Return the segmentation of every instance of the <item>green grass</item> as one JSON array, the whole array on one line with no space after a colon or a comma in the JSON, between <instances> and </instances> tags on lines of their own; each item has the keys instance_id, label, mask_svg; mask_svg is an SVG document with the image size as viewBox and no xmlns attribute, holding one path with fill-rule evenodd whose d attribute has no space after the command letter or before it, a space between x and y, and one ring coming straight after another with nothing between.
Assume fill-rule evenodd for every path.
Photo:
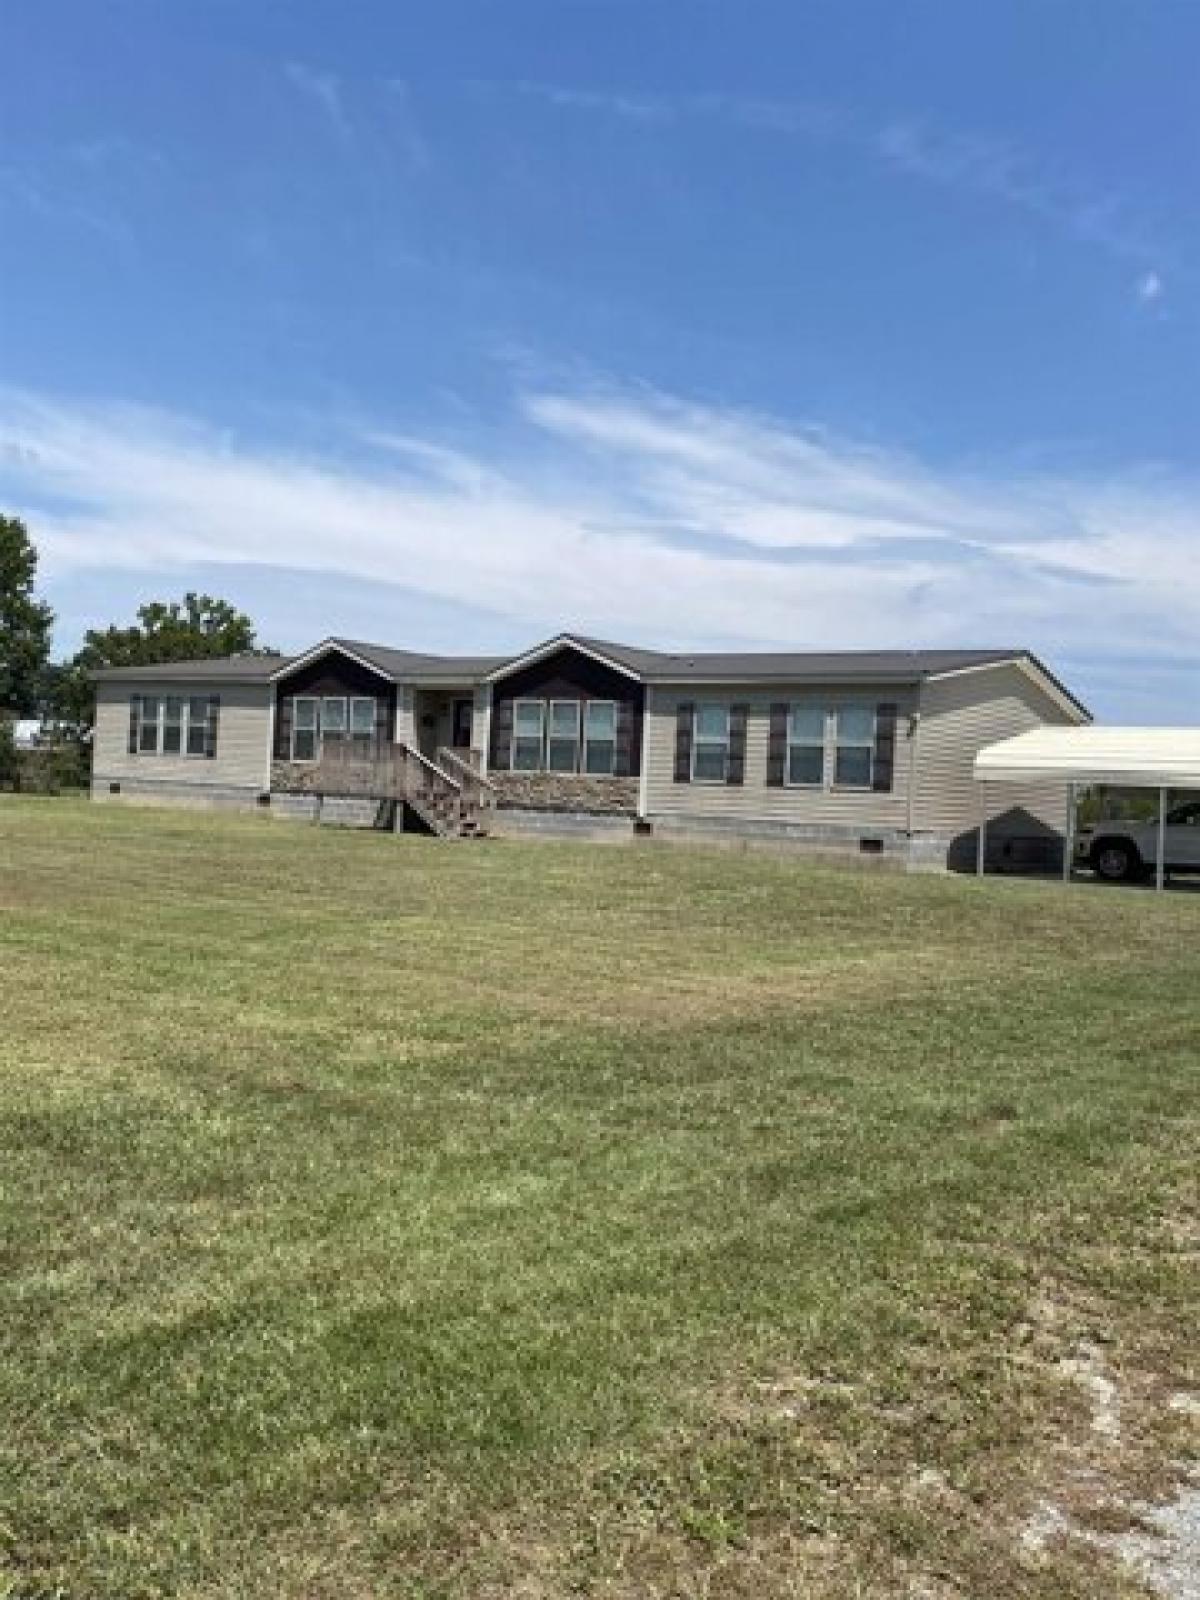
<instances>
[{"instance_id":1,"label":"green grass","mask_svg":"<svg viewBox=\"0 0 1200 1600\"><path fill-rule=\"evenodd\" d=\"M984 1596L988 1599L1141 1594L1102 1551L1074 1542L1023 1553L1016 1533L1035 1502L1103 1481L1116 1497L1160 1488L1188 1442L1164 1395L1195 1385L1200 1093L1200 904L1195 899L859 873L753 854L441 841L0 797L0 1597L565 1597ZM1085 1395L1056 1369L1082 1338L1102 1344L1125 1399L1120 1445L1091 1434Z\"/></svg>"}]
</instances>

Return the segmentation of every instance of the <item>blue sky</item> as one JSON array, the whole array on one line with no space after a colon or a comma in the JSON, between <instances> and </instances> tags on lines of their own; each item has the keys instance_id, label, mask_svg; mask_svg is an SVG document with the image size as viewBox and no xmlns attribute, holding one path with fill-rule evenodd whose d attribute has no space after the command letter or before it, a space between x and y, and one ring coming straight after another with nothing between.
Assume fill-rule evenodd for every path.
<instances>
[{"instance_id":1,"label":"blue sky","mask_svg":"<svg viewBox=\"0 0 1200 1600\"><path fill-rule=\"evenodd\" d=\"M142 599L209 587L243 604L284 649L332 631L427 649L504 650L569 625L653 645L1028 645L1046 656L1102 716L1141 721L1200 721L1200 324L1197 319L1200 8L1184 2L935 3L690 0L477 0L473 3L42 0L0 8L0 504L31 522L65 652L90 623L127 619Z\"/></svg>"}]
</instances>

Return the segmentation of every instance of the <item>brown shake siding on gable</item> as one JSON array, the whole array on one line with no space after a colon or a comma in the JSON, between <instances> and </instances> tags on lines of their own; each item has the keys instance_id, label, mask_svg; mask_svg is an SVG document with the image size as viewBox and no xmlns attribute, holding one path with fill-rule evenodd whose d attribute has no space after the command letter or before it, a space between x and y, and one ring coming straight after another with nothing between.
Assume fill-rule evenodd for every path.
<instances>
[{"instance_id":1,"label":"brown shake siding on gable","mask_svg":"<svg viewBox=\"0 0 1200 1600\"><path fill-rule=\"evenodd\" d=\"M514 703L519 700L539 701L548 706L551 701L578 701L583 708L590 701L613 702L616 708L614 777L635 777L640 773L645 692L641 684L581 652L566 648L494 682L488 771L502 774L511 768Z\"/></svg>"},{"instance_id":2,"label":"brown shake siding on gable","mask_svg":"<svg viewBox=\"0 0 1200 1600\"><path fill-rule=\"evenodd\" d=\"M397 686L349 658L332 653L313 662L280 680L275 687L276 705L274 752L275 760L290 760L294 700L296 696L331 697L369 697L375 700L375 736L379 743L391 743L395 733Z\"/></svg>"}]
</instances>

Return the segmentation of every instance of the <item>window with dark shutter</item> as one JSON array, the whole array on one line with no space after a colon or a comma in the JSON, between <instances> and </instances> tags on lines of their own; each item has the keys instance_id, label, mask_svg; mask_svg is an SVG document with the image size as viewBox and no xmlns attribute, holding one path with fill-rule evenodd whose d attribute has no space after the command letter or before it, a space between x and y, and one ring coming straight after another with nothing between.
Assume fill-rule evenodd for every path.
<instances>
[{"instance_id":1,"label":"window with dark shutter","mask_svg":"<svg viewBox=\"0 0 1200 1600\"><path fill-rule=\"evenodd\" d=\"M139 694L130 695L129 709L128 753L135 756L139 750L141 705L141 698Z\"/></svg>"},{"instance_id":2,"label":"window with dark shutter","mask_svg":"<svg viewBox=\"0 0 1200 1600\"><path fill-rule=\"evenodd\" d=\"M895 703L887 702L878 704L876 711L875 740L872 787L875 792L889 792L893 789L898 708Z\"/></svg>"},{"instance_id":3,"label":"window with dark shutter","mask_svg":"<svg viewBox=\"0 0 1200 1600\"><path fill-rule=\"evenodd\" d=\"M675 743L674 779L675 783L689 783L691 778L694 702L680 702L677 707Z\"/></svg>"},{"instance_id":4,"label":"window with dark shutter","mask_svg":"<svg viewBox=\"0 0 1200 1600\"><path fill-rule=\"evenodd\" d=\"M726 783L732 785L740 785L744 784L747 724L749 708L746 703L735 703L730 707L729 718L729 747L726 776Z\"/></svg>"},{"instance_id":5,"label":"window with dark shutter","mask_svg":"<svg viewBox=\"0 0 1200 1600\"><path fill-rule=\"evenodd\" d=\"M774 703L770 705L766 781L768 786L783 787L785 780L789 707L787 703Z\"/></svg>"}]
</instances>

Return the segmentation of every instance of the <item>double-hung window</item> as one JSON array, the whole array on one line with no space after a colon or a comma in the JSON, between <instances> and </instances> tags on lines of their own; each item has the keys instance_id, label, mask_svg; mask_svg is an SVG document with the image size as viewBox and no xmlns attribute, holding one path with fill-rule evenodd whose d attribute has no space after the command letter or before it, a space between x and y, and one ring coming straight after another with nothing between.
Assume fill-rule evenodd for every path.
<instances>
[{"instance_id":1,"label":"double-hung window","mask_svg":"<svg viewBox=\"0 0 1200 1600\"><path fill-rule=\"evenodd\" d=\"M161 728L161 750L164 755L180 755L183 746L184 702L180 696L167 696L163 701L163 708Z\"/></svg>"},{"instance_id":2,"label":"double-hung window","mask_svg":"<svg viewBox=\"0 0 1200 1600\"><path fill-rule=\"evenodd\" d=\"M190 697L188 701L188 709L186 743L186 752L189 757L203 757L206 753L206 744L208 701L205 697Z\"/></svg>"},{"instance_id":3,"label":"double-hung window","mask_svg":"<svg viewBox=\"0 0 1200 1600\"><path fill-rule=\"evenodd\" d=\"M347 700L343 697L326 697L321 701L320 722L320 732L322 739L329 738L340 740L345 736L347 724Z\"/></svg>"},{"instance_id":4,"label":"double-hung window","mask_svg":"<svg viewBox=\"0 0 1200 1600\"><path fill-rule=\"evenodd\" d=\"M576 700L550 700L549 705L549 720L547 746L547 770L560 773L575 773L578 766L580 738L580 703Z\"/></svg>"},{"instance_id":5,"label":"double-hung window","mask_svg":"<svg viewBox=\"0 0 1200 1600\"><path fill-rule=\"evenodd\" d=\"M825 781L826 713L822 706L792 705L789 710L787 726L787 784L794 786L822 787Z\"/></svg>"},{"instance_id":6,"label":"double-hung window","mask_svg":"<svg viewBox=\"0 0 1200 1600\"><path fill-rule=\"evenodd\" d=\"M693 723L692 776L694 781L726 782L728 770L730 735L728 706L720 703L701 703L695 707Z\"/></svg>"},{"instance_id":7,"label":"double-hung window","mask_svg":"<svg viewBox=\"0 0 1200 1600\"><path fill-rule=\"evenodd\" d=\"M615 770L616 730L616 704L610 701L591 701L586 704L584 714L584 752L583 771L589 775L612 775Z\"/></svg>"},{"instance_id":8,"label":"double-hung window","mask_svg":"<svg viewBox=\"0 0 1200 1600\"><path fill-rule=\"evenodd\" d=\"M318 751L320 701L314 696L296 696L293 701L291 760L308 762L316 760Z\"/></svg>"},{"instance_id":9,"label":"double-hung window","mask_svg":"<svg viewBox=\"0 0 1200 1600\"><path fill-rule=\"evenodd\" d=\"M157 754L160 747L160 723L161 703L158 697L143 695L139 697L140 711L139 733L137 747L139 754Z\"/></svg>"},{"instance_id":10,"label":"double-hung window","mask_svg":"<svg viewBox=\"0 0 1200 1600\"><path fill-rule=\"evenodd\" d=\"M844 705L835 710L835 755L834 782L837 787L867 789L871 788L874 772L874 755L876 732L876 713L874 707L859 705Z\"/></svg>"},{"instance_id":11,"label":"double-hung window","mask_svg":"<svg viewBox=\"0 0 1200 1600\"><path fill-rule=\"evenodd\" d=\"M513 707L513 733L511 753L511 768L515 771L538 771L542 768L544 738L545 706L542 701L516 700Z\"/></svg>"},{"instance_id":12,"label":"double-hung window","mask_svg":"<svg viewBox=\"0 0 1200 1600\"><path fill-rule=\"evenodd\" d=\"M350 700L350 733L357 749L362 749L374 742L376 707L374 698L362 697L355 697Z\"/></svg>"}]
</instances>

